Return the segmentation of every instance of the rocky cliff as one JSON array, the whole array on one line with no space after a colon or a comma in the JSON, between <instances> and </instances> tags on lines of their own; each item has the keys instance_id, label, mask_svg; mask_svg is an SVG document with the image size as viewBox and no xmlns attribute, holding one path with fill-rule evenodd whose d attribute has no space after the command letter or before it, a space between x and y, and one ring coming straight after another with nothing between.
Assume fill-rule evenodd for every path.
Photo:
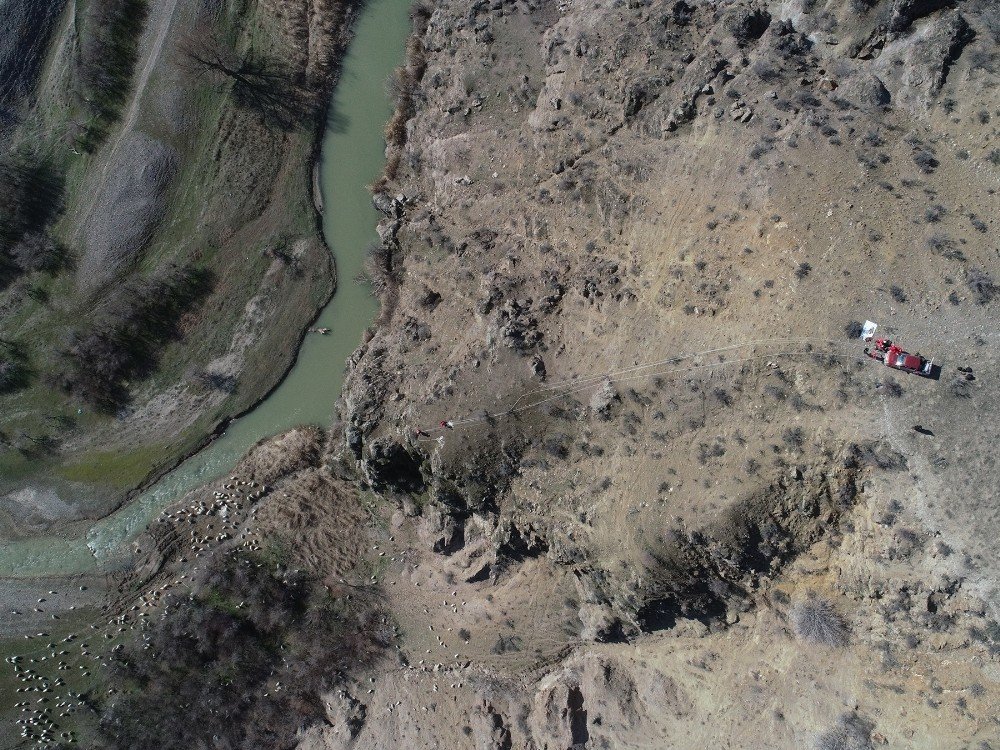
<instances>
[{"instance_id":1,"label":"rocky cliff","mask_svg":"<svg viewBox=\"0 0 1000 750\"><path fill-rule=\"evenodd\" d=\"M357 462L364 484L388 505L389 595L403 632L402 680L391 671L352 695L366 704L369 722L348 732L336 708L302 747L392 746L561 747L755 746L765 734L771 746L867 747L875 742L957 748L997 736L988 706L996 699L996 468L988 455L995 413L997 234L993 217L1000 156L995 149L997 14L987 3L823 2L495 2L418 6L397 116L389 130L390 167L374 199L386 216L371 271L383 302L383 317L354 359L344 396L342 461ZM864 319L940 364L934 380L891 371L864 357L857 327Z\"/></svg>"}]
</instances>

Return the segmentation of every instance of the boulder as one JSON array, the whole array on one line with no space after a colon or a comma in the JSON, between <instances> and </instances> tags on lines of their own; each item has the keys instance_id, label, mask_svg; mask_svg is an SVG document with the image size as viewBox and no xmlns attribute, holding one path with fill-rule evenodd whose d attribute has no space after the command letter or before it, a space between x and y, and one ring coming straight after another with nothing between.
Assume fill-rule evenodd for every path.
<instances>
[{"instance_id":1,"label":"boulder","mask_svg":"<svg viewBox=\"0 0 1000 750\"><path fill-rule=\"evenodd\" d=\"M564 672L552 675L542 681L534 699L534 704L530 717L532 735L538 747L547 750L563 750L575 747L583 747L589 738L588 717L584 697L577 678L572 674Z\"/></svg>"},{"instance_id":2,"label":"boulder","mask_svg":"<svg viewBox=\"0 0 1000 750\"><path fill-rule=\"evenodd\" d=\"M386 193L382 192L375 192L372 197L372 202L377 211L390 218L397 218L399 214L399 204L390 196Z\"/></svg>"},{"instance_id":3,"label":"boulder","mask_svg":"<svg viewBox=\"0 0 1000 750\"><path fill-rule=\"evenodd\" d=\"M916 20L951 5L950 0L894 0L889 21L889 32L896 34L906 31L912 24Z\"/></svg>"},{"instance_id":4,"label":"boulder","mask_svg":"<svg viewBox=\"0 0 1000 750\"><path fill-rule=\"evenodd\" d=\"M857 104L863 109L873 109L888 106L891 100L891 94L882 81L875 75L865 72L851 77L841 86L840 91L843 96Z\"/></svg>"},{"instance_id":5,"label":"boulder","mask_svg":"<svg viewBox=\"0 0 1000 750\"><path fill-rule=\"evenodd\" d=\"M601 604L584 604L580 609L578 615L583 626L580 635L581 639L585 641L596 641L601 642L609 640L619 624L617 619L609 606Z\"/></svg>"},{"instance_id":6,"label":"boulder","mask_svg":"<svg viewBox=\"0 0 1000 750\"><path fill-rule=\"evenodd\" d=\"M591 398L590 405L591 410L599 414L606 414L614 403L620 398L611 380L607 379L602 385L594 394Z\"/></svg>"},{"instance_id":7,"label":"boulder","mask_svg":"<svg viewBox=\"0 0 1000 750\"><path fill-rule=\"evenodd\" d=\"M762 8L752 7L738 7L733 9L727 24L728 28L740 45L746 45L762 37L770 25L772 18L770 14Z\"/></svg>"}]
</instances>

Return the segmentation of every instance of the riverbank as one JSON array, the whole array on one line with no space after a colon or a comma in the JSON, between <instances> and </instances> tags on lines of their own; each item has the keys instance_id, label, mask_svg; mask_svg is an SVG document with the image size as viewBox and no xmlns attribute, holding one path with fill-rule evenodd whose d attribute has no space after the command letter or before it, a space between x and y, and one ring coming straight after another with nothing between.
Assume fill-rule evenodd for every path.
<instances>
[{"instance_id":1,"label":"riverbank","mask_svg":"<svg viewBox=\"0 0 1000 750\"><path fill-rule=\"evenodd\" d=\"M381 172L384 156L382 127L392 111L383 86L402 50L409 27L404 13L390 2L387 8L378 8L362 23L385 25L384 34L368 34L378 41L349 52L347 72L336 89L327 112L328 127L320 147L318 163L327 210L320 219L327 242L337 260L340 282L337 293L311 325L332 330L329 336L304 336L293 367L257 408L232 421L202 449L97 523L78 523L68 538L36 538L0 547L0 561L4 574L29 576L78 572L84 562L92 569L135 534L168 503L225 472L260 439L300 424L329 424L340 392L341 373L376 313L377 304L365 282L359 282L368 246L379 239L374 230L378 217L366 188ZM336 158L337 153L351 155L347 162Z\"/></svg>"},{"instance_id":2,"label":"riverbank","mask_svg":"<svg viewBox=\"0 0 1000 750\"><path fill-rule=\"evenodd\" d=\"M47 306L28 297L11 313L11 299L18 288L0 289L0 310L6 335L23 348L36 376L26 387L0 396L0 536L10 539L55 532L104 516L131 500L209 442L273 391L293 366L305 331L333 295L336 274L314 205L310 174L317 159L329 101L358 8L357 3L305 0L291 4L255 4L253 19L207 16L194 3L155 1L151 10L135 70L140 71L119 131L92 154L67 150L65 209L53 231L74 238L81 228L112 220L100 197L107 175L129 170L116 163L141 132L173 150L174 176L163 192L162 217L118 284L89 295L85 306L72 270L39 272L24 280L59 304ZM125 401L112 414L66 397L41 382L54 377L51 353L68 334L66 319L89 328L105 294L170 264L193 264L211 281L207 295L181 314L143 376L124 383ZM263 127L260 113L237 102L224 79L187 70L184 60L193 28L226 28L233 22L239 30L259 26L253 52L237 45L238 54L279 58L318 104L304 108L308 115L291 129ZM35 132L58 132L66 126L53 113L72 92L66 78L74 64L63 37L79 33L79 17L60 24L35 97L24 114ZM93 240L72 243L82 248L81 262L92 263ZM43 496L59 500L45 506L57 514L34 512ZM311 30L306 41L299 37L303 22ZM133 168L142 173L142 149Z\"/></svg>"},{"instance_id":3,"label":"riverbank","mask_svg":"<svg viewBox=\"0 0 1000 750\"><path fill-rule=\"evenodd\" d=\"M293 365L278 386L271 390L259 407L229 422L205 447L98 524L77 524L80 533L63 538L34 538L21 545L0 546L0 560L7 574L19 577L4 583L27 603L50 589L60 591L72 581L74 598L54 597L47 611L27 620L6 619L11 634L27 628L62 633L60 627L41 628L43 619L53 616L74 621L106 599L102 578L85 575L104 567L115 581L128 574L132 540L167 506L177 502L188 492L204 486L212 477L225 474L257 444L262 455L285 438L265 440L269 436L301 423L329 424L340 389L340 374L378 307L366 284L355 280L363 265L367 246L376 239L377 216L366 188L379 174L385 153L381 130L391 110L383 85L401 52L408 26L405 2L382 0L367 7L361 19L353 18L345 28L368 39L361 50L351 50L337 74L343 84L336 87L326 114L321 147L313 150L327 209L319 219L330 253L336 256L341 281L331 303L311 323L331 330L330 335L303 337ZM111 584L110 601L134 593ZM266 461L265 473L282 460L279 454ZM108 632L113 645L123 632L116 627ZM11 653L21 653L23 645L11 639ZM276 477L263 473L258 481L273 483ZM77 680L74 689L85 689L90 682ZM7 682L0 683L0 695L6 696ZM338 537L331 528L327 530L331 540ZM310 192L310 178L302 186Z\"/></svg>"}]
</instances>

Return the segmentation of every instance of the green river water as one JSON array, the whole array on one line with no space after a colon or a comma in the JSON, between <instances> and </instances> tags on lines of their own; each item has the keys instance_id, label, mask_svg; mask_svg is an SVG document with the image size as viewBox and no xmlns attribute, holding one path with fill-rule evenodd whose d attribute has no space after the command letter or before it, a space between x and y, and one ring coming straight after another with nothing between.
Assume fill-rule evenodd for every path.
<instances>
[{"instance_id":1,"label":"green river water","mask_svg":"<svg viewBox=\"0 0 1000 750\"><path fill-rule=\"evenodd\" d=\"M68 539L38 538L0 545L0 576L15 577L82 573L97 570L101 561L137 535L165 507L193 488L227 473L256 441L300 424L329 425L342 385L346 362L378 309L368 287L354 280L361 270L367 245L378 239L375 230L378 219L367 188L380 173L384 163L383 128L392 111L385 84L394 67L402 62L409 25L407 12L411 0L371 0L354 26L355 35L343 65L342 75L334 95L322 149L321 174L324 234L336 260L338 278L337 291L314 325L331 328L331 334L306 336L295 365L280 386L254 410L231 424L225 433L120 510L93 525L84 536Z\"/></svg>"}]
</instances>

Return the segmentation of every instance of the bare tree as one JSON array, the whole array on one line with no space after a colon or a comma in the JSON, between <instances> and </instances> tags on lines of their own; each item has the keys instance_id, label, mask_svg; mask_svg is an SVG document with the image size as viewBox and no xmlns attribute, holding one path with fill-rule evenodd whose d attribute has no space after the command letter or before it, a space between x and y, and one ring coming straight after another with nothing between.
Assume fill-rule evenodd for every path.
<instances>
[{"instance_id":1,"label":"bare tree","mask_svg":"<svg viewBox=\"0 0 1000 750\"><path fill-rule=\"evenodd\" d=\"M19 369L14 361L7 359L0 359L0 393L3 393L14 388L18 380L19 373Z\"/></svg>"},{"instance_id":2,"label":"bare tree","mask_svg":"<svg viewBox=\"0 0 1000 750\"><path fill-rule=\"evenodd\" d=\"M43 232L28 232L12 248L11 253L14 263L25 272L50 269L55 267L61 262L61 253L55 241L47 234Z\"/></svg>"},{"instance_id":3,"label":"bare tree","mask_svg":"<svg viewBox=\"0 0 1000 750\"><path fill-rule=\"evenodd\" d=\"M258 112L270 123L286 129L293 128L304 116L307 102L291 77L275 59L259 54L241 54L212 30L200 29L186 37L180 46L185 66L196 77L207 77L223 85L231 85L234 98L239 105Z\"/></svg>"}]
</instances>

